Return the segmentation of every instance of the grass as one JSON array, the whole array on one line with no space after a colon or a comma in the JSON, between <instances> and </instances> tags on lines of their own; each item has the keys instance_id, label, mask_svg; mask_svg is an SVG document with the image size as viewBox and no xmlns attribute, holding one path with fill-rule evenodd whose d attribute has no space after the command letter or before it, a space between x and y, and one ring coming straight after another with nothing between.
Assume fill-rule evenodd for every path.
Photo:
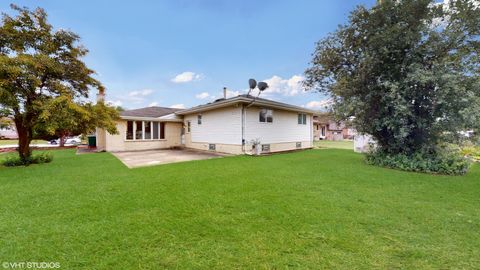
<instances>
[{"instance_id":1,"label":"grass","mask_svg":"<svg viewBox=\"0 0 480 270\"><path fill-rule=\"evenodd\" d=\"M18 140L0 140L0 146L5 145L18 145ZM48 144L48 142L43 140L34 140L30 143L33 144Z\"/></svg>"},{"instance_id":2,"label":"grass","mask_svg":"<svg viewBox=\"0 0 480 270\"><path fill-rule=\"evenodd\" d=\"M341 141L335 141L319 140L321 141L316 141L314 142L314 146L317 148L325 148L344 149L353 150L353 141L349 140Z\"/></svg>"},{"instance_id":3,"label":"grass","mask_svg":"<svg viewBox=\"0 0 480 270\"><path fill-rule=\"evenodd\" d=\"M480 167L476 163L467 175L460 177L436 176L398 171L364 165L361 154L346 150L326 149L258 157L239 156L134 169L128 169L109 153L78 155L72 150L53 151L55 158L51 164L17 168L0 168L0 261L30 261L59 262L62 269L158 269L165 268L194 269L223 269L236 268L259 269L286 268L319 269L473 269L480 265Z\"/></svg>"}]
</instances>

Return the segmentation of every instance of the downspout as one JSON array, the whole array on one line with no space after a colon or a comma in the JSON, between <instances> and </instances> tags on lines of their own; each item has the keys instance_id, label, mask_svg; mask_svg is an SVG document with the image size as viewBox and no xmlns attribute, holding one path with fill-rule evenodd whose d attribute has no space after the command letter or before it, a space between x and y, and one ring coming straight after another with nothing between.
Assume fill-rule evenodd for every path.
<instances>
[{"instance_id":1,"label":"downspout","mask_svg":"<svg viewBox=\"0 0 480 270\"><path fill-rule=\"evenodd\" d=\"M242 114L241 118L242 138L242 151L245 155L246 152L246 148L245 133L245 115L246 111L245 106L242 102L242 108L241 112Z\"/></svg>"}]
</instances>

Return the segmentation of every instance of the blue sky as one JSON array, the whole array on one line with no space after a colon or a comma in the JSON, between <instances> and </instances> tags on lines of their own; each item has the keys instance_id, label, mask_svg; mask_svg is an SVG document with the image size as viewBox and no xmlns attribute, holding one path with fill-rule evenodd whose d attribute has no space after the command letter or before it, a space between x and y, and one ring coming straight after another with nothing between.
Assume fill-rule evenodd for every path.
<instances>
[{"instance_id":1,"label":"blue sky","mask_svg":"<svg viewBox=\"0 0 480 270\"><path fill-rule=\"evenodd\" d=\"M298 84L308 66L316 42L337 28L339 24L346 22L349 13L358 4L372 5L376 0L308 1L229 1L225 0L129 1L14 1L18 5L33 8L39 6L48 11L50 23L56 28L64 28L75 32L81 36L81 43L91 51L85 59L86 64L98 73L97 77L107 88L107 100L127 108L137 108L152 105L168 107L189 107L208 102L220 97L224 85L229 89L229 96L243 93L248 87L248 78L266 81L272 86L262 97L316 109L325 97L316 92L304 92ZM8 1L2 1L0 8L2 12L11 13Z\"/></svg>"}]
</instances>

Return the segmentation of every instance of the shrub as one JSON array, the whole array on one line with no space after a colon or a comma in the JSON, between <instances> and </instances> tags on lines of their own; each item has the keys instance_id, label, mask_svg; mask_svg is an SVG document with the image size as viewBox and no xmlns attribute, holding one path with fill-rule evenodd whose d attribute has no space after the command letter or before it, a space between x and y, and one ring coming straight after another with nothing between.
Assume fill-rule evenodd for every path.
<instances>
[{"instance_id":1,"label":"shrub","mask_svg":"<svg viewBox=\"0 0 480 270\"><path fill-rule=\"evenodd\" d=\"M22 166L27 166L31 164L39 164L48 163L52 161L53 159L53 155L49 153L39 153L41 154L33 155L29 158L25 160L21 160L19 156L10 156L4 159L2 163L3 165L7 167Z\"/></svg>"},{"instance_id":2,"label":"shrub","mask_svg":"<svg viewBox=\"0 0 480 270\"><path fill-rule=\"evenodd\" d=\"M462 149L461 153L466 156L470 157L475 161L480 162L480 146L472 146L470 147L466 147Z\"/></svg>"},{"instance_id":3,"label":"shrub","mask_svg":"<svg viewBox=\"0 0 480 270\"><path fill-rule=\"evenodd\" d=\"M409 171L429 173L452 175L461 175L465 174L470 166L471 162L470 160L460 153L459 149L456 149L449 146L443 146L434 150L426 151L421 151L410 154L390 154L378 149L366 155L366 161L368 164L391 168Z\"/></svg>"}]
</instances>

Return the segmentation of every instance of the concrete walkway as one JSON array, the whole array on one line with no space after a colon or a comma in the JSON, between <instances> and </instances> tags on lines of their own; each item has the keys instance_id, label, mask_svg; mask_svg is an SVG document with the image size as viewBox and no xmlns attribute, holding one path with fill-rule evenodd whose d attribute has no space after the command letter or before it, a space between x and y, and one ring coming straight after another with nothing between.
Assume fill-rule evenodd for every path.
<instances>
[{"instance_id":1,"label":"concrete walkway","mask_svg":"<svg viewBox=\"0 0 480 270\"><path fill-rule=\"evenodd\" d=\"M222 157L227 155L211 152L200 151L181 149L183 150L150 150L140 151L118 152L113 152L112 154L125 164L129 168L148 166L164 164L180 162L216 158Z\"/></svg>"}]
</instances>

